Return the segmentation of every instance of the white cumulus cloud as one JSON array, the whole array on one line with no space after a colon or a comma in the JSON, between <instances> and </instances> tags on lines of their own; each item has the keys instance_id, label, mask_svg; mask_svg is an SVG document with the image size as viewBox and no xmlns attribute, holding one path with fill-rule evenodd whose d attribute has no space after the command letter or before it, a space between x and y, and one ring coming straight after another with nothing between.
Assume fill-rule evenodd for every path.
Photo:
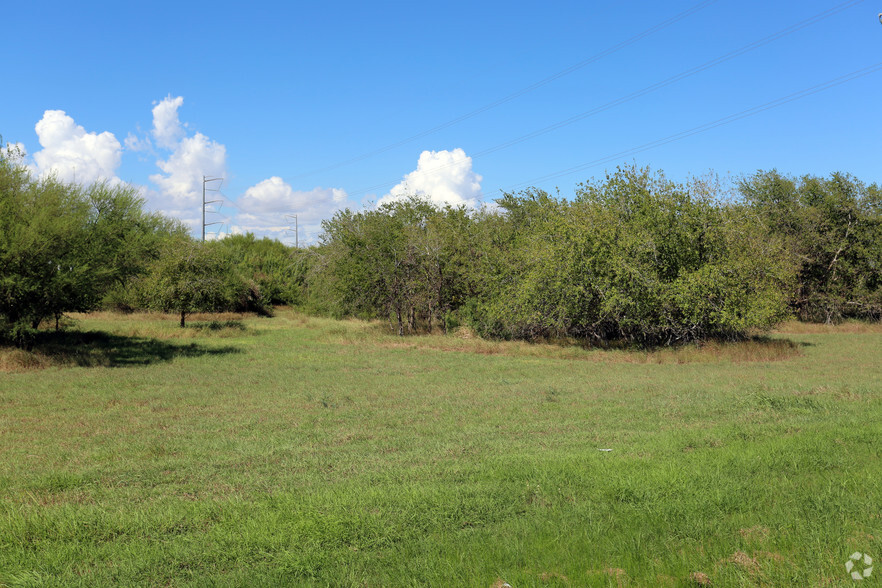
<instances>
[{"instance_id":1,"label":"white cumulus cloud","mask_svg":"<svg viewBox=\"0 0 882 588\"><path fill-rule=\"evenodd\" d=\"M153 126L151 133L159 150L168 154L165 159L157 159L156 165L160 172L149 176L150 181L156 186L157 190L148 192L151 203L164 213L179 217L189 224L196 221L201 216L203 177L226 178L226 147L199 132L186 137L185 126L179 121L178 110L183 105L183 97L168 96L153 107ZM130 135L125 142L129 149L144 151L151 150L150 139ZM211 200L217 200L220 196L213 191ZM217 182L207 186L211 189L219 187Z\"/></svg>"},{"instance_id":2,"label":"white cumulus cloud","mask_svg":"<svg viewBox=\"0 0 882 588\"><path fill-rule=\"evenodd\" d=\"M46 110L41 120L34 126L42 149L34 153L35 171L42 176L54 174L62 181L75 181L81 183L90 183L101 180L119 181L115 174L120 164L122 146L111 132L89 133L62 110Z\"/></svg>"},{"instance_id":3,"label":"white cumulus cloud","mask_svg":"<svg viewBox=\"0 0 882 588\"><path fill-rule=\"evenodd\" d=\"M297 223L301 232L300 242L304 242L304 237L311 238L318 233L321 220L330 217L345 205L347 198L346 191L339 189L317 187L309 191L295 190L280 177L273 176L247 189L236 203L241 212L237 216L237 225L233 228L233 232L252 232L258 235L269 235L283 240L295 222L285 215L297 215Z\"/></svg>"},{"instance_id":4,"label":"white cumulus cloud","mask_svg":"<svg viewBox=\"0 0 882 588\"><path fill-rule=\"evenodd\" d=\"M248 212L256 214L266 213L273 214L298 214L298 217L307 220L319 220L327 217L340 208L347 198L346 192L340 189L318 187L308 191L301 191L295 190L280 177L274 176L247 189L237 203L242 210Z\"/></svg>"},{"instance_id":5,"label":"white cumulus cloud","mask_svg":"<svg viewBox=\"0 0 882 588\"><path fill-rule=\"evenodd\" d=\"M387 195L380 199L379 204L402 198L409 195L422 196L435 203L440 204L475 206L480 195L482 176L472 171L472 161L460 147L450 151L446 150L436 151L423 151L419 158L416 170L407 174L402 182L393 187Z\"/></svg>"},{"instance_id":6,"label":"white cumulus cloud","mask_svg":"<svg viewBox=\"0 0 882 588\"><path fill-rule=\"evenodd\" d=\"M177 143L185 134L184 129L180 122L178 114L178 109L183 105L183 96L174 97L173 99L170 95L155 105L152 110L153 118L153 125L152 134L159 146L168 149L174 149Z\"/></svg>"},{"instance_id":7,"label":"white cumulus cloud","mask_svg":"<svg viewBox=\"0 0 882 588\"><path fill-rule=\"evenodd\" d=\"M151 151L152 145L147 137L141 138L130 132L129 132L124 141L125 148L130 151L139 152Z\"/></svg>"},{"instance_id":8,"label":"white cumulus cloud","mask_svg":"<svg viewBox=\"0 0 882 588\"><path fill-rule=\"evenodd\" d=\"M181 139L167 159L157 161L157 166L162 173L150 175L150 181L154 183L165 197L179 206L187 207L196 205L201 206L203 176L224 177L226 170L226 150L225 146L212 140L199 132L193 136Z\"/></svg>"}]
</instances>

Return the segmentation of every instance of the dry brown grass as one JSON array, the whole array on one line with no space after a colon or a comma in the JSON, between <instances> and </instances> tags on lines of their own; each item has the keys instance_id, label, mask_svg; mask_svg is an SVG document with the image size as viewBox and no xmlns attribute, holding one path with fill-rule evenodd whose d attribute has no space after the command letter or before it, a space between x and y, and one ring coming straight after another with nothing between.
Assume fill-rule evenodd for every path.
<instances>
[{"instance_id":1,"label":"dry brown grass","mask_svg":"<svg viewBox=\"0 0 882 588\"><path fill-rule=\"evenodd\" d=\"M476 336L463 337L458 332L450 335L429 335L405 337L401 338L388 336L380 339L377 344L384 348L423 349L481 354L591 361L605 363L659 364L770 362L785 360L800 356L802 352L800 346L786 339L755 339L739 342L711 342L650 350L630 349L607 349L586 347L576 342L557 342L531 343L520 341L497 341L482 339Z\"/></svg>"},{"instance_id":2,"label":"dry brown grass","mask_svg":"<svg viewBox=\"0 0 882 588\"><path fill-rule=\"evenodd\" d=\"M143 312L126 314L104 311L70 315L74 326L88 323L91 328L108 328L117 336L161 340L187 340L205 337L220 338L237 337L265 329L306 328L323 332L332 341L346 345L370 344L383 348L422 349L473 354L588 361L602 363L665 364L773 362L790 359L802 354L800 347L787 339L757 338L740 342L712 342L649 350L630 348L608 348L590 347L579 341L566 339L533 343L521 341L482 340L472 329L462 327L446 335L439 333L398 337L391 333L388 323L380 321L338 320L307 316L285 308L278 308L276 315L284 319L253 322L254 315L246 313L197 313L188 316L186 329L178 326L179 316L174 314ZM10 348L0 348L0 372L8 373L38 370L53 366L71 365L72 361L63 353L44 353L38 348L31 352ZM812 328L840 329L834 332L877 332L862 329L878 328L882 333L882 326L859 323L835 326L808 325Z\"/></svg>"},{"instance_id":3,"label":"dry brown grass","mask_svg":"<svg viewBox=\"0 0 882 588\"><path fill-rule=\"evenodd\" d=\"M745 540L763 542L769 538L770 534L770 530L766 527L759 525L757 525L752 527L739 529L739 533Z\"/></svg>"},{"instance_id":4,"label":"dry brown grass","mask_svg":"<svg viewBox=\"0 0 882 588\"><path fill-rule=\"evenodd\" d=\"M175 313L143 312L124 313L109 311L95 311L88 313L70 313L70 318L74 320L87 319L133 322L156 321L164 321L176 324L180 321L180 315ZM239 320L254 317L255 313L220 312L222 313L199 313L187 314L186 322L221 322Z\"/></svg>"},{"instance_id":5,"label":"dry brown grass","mask_svg":"<svg viewBox=\"0 0 882 588\"><path fill-rule=\"evenodd\" d=\"M51 360L45 356L41 354L14 348L0 348L0 372L7 373L12 373L39 370L52 365Z\"/></svg>"},{"instance_id":6,"label":"dry brown grass","mask_svg":"<svg viewBox=\"0 0 882 588\"><path fill-rule=\"evenodd\" d=\"M726 561L737 565L745 570L751 575L757 575L760 571L760 567L758 561L742 551L735 551Z\"/></svg>"},{"instance_id":7,"label":"dry brown grass","mask_svg":"<svg viewBox=\"0 0 882 588\"><path fill-rule=\"evenodd\" d=\"M837 324L813 323L807 323L795 321L789 321L780 325L774 332L784 334L877 334L882 333L882 322L847 321Z\"/></svg>"}]
</instances>

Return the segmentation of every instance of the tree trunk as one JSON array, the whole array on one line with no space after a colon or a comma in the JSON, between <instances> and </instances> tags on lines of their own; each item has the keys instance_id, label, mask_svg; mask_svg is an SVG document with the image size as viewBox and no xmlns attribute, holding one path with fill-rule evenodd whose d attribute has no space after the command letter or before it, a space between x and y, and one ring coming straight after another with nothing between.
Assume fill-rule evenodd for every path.
<instances>
[{"instance_id":1,"label":"tree trunk","mask_svg":"<svg viewBox=\"0 0 882 588\"><path fill-rule=\"evenodd\" d=\"M182 311L180 317L180 327L183 328L185 327L185 313L186 312Z\"/></svg>"}]
</instances>

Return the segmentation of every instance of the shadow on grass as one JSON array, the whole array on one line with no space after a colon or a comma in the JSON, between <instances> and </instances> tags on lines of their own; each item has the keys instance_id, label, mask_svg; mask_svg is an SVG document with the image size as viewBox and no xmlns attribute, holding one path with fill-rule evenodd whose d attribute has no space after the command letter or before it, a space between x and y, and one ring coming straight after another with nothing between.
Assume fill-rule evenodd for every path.
<instances>
[{"instance_id":1,"label":"shadow on grass","mask_svg":"<svg viewBox=\"0 0 882 588\"><path fill-rule=\"evenodd\" d=\"M197 343L179 344L152 338L119 335L96 331L65 331L61 332L43 332L39 334L33 350L34 355L43 356L49 365L69 365L83 367L123 367L137 365L146 365L170 361L176 358L189 358L240 353L239 349L233 346L209 347Z\"/></svg>"},{"instance_id":2,"label":"shadow on grass","mask_svg":"<svg viewBox=\"0 0 882 588\"><path fill-rule=\"evenodd\" d=\"M746 362L763 362L787 360L802 355L802 348L812 345L802 342L798 342L785 338L774 338L763 335L747 337L739 340L711 338L705 340L677 343L670 345L649 345L621 344L616 348L622 351L643 354L649 362L668 363L694 363L721 361Z\"/></svg>"},{"instance_id":3,"label":"shadow on grass","mask_svg":"<svg viewBox=\"0 0 882 588\"><path fill-rule=\"evenodd\" d=\"M243 333L248 329L242 320L214 320L206 322L199 322L193 321L187 324L186 328L200 332L210 333L213 332L229 331Z\"/></svg>"}]
</instances>

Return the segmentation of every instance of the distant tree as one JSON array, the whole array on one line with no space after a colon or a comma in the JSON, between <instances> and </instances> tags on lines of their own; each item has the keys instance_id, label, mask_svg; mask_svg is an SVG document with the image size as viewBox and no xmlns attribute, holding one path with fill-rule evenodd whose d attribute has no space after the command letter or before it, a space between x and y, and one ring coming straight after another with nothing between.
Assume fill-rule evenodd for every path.
<instances>
[{"instance_id":1,"label":"distant tree","mask_svg":"<svg viewBox=\"0 0 882 588\"><path fill-rule=\"evenodd\" d=\"M463 208L439 207L417 196L386 203L375 209L355 213L349 210L342 211L323 223L322 244L314 254L308 281L313 308L323 309L332 314L386 318L399 334L446 325L445 317L465 302L472 289L470 267L475 263L471 219Z\"/></svg>"},{"instance_id":2,"label":"distant tree","mask_svg":"<svg viewBox=\"0 0 882 588\"><path fill-rule=\"evenodd\" d=\"M741 181L739 187L747 205L768 223L772 230L785 240L798 268L796 287L790 294L790 304L801 320L831 322L851 317L877 319L882 318L882 202L878 186L867 186L847 174L835 173L828 178L806 176L797 179L781 175L774 170L759 172Z\"/></svg>"},{"instance_id":3,"label":"distant tree","mask_svg":"<svg viewBox=\"0 0 882 588\"><path fill-rule=\"evenodd\" d=\"M0 154L0 337L24 347L30 347L41 322L53 316L57 321L66 312L91 310L99 305L109 290L123 284L131 277L143 271L163 240L184 232L180 223L143 211L143 202L135 188L126 185L101 182L85 186L60 182L56 177L34 178L23 163L21 154L9 149Z\"/></svg>"},{"instance_id":4,"label":"distant tree","mask_svg":"<svg viewBox=\"0 0 882 588\"><path fill-rule=\"evenodd\" d=\"M249 284L252 294L247 307L242 309L261 313L270 310L269 305L292 304L299 304L302 300L306 269L304 262L307 257L303 251L288 246L274 239L264 238L258 239L251 233L231 235L217 242L217 246L221 248L230 259L235 269Z\"/></svg>"},{"instance_id":5,"label":"distant tree","mask_svg":"<svg viewBox=\"0 0 882 588\"><path fill-rule=\"evenodd\" d=\"M158 259L154 262L146 276L139 281L138 288L143 304L149 309L179 313L181 328L185 327L186 316L195 312L213 312L231 309L244 294L246 285L232 270L230 261L215 244L197 242L190 239L180 239L166 244Z\"/></svg>"},{"instance_id":6,"label":"distant tree","mask_svg":"<svg viewBox=\"0 0 882 588\"><path fill-rule=\"evenodd\" d=\"M780 241L771 237L757 221L713 201L714 190L701 182L683 187L647 170L628 168L607 176L606 181L582 185L571 202L537 190L505 195L499 202L505 222L495 254L499 274L491 277L477 316L479 328L491 335L517 338L572 337L602 340L622 339L645 344L665 344L716 337L738 338L752 330L770 328L787 314L785 292L793 274Z\"/></svg>"}]
</instances>

